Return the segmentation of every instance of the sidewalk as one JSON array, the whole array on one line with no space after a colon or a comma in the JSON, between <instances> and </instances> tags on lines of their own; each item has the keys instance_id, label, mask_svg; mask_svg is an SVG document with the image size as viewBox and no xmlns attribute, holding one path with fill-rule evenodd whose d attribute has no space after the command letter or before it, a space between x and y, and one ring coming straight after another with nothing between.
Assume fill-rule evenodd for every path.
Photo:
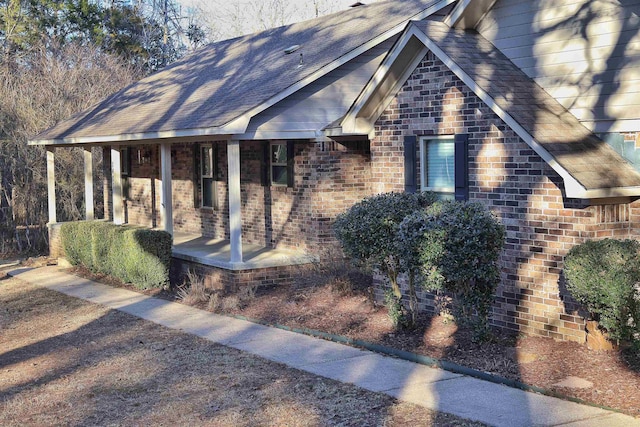
<instances>
[{"instance_id":1,"label":"sidewalk","mask_svg":"<svg viewBox=\"0 0 640 427\"><path fill-rule=\"evenodd\" d=\"M13 277L139 317L170 328L179 330L280 363L315 374L347 383L351 383L368 390L379 392L435 410L497 426L640 426L640 419L596 408L519 390L469 377L389 357L312 337L214 314L177 303L154 298L123 289L111 287L62 272L56 267L43 267L38 269L18 268L8 272Z\"/></svg>"}]
</instances>

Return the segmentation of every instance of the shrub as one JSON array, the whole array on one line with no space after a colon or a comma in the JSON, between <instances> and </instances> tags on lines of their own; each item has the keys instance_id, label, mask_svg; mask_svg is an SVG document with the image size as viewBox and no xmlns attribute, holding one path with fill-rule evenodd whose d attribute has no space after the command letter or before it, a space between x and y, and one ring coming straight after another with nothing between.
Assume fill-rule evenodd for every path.
<instances>
[{"instance_id":1,"label":"shrub","mask_svg":"<svg viewBox=\"0 0 640 427\"><path fill-rule=\"evenodd\" d=\"M435 202L436 198L433 193L386 193L364 199L339 216L334 223L334 231L346 255L352 259L365 265L376 269L387 277L396 303L388 296L389 305L395 305L393 309L402 311L401 299L402 295L398 282L398 277L403 271L401 260L404 249L398 242L398 227L407 215L424 208ZM415 318L415 306L413 296L409 310ZM394 316L394 322L402 317Z\"/></svg>"},{"instance_id":2,"label":"shrub","mask_svg":"<svg viewBox=\"0 0 640 427\"><path fill-rule=\"evenodd\" d=\"M66 258L73 265L82 265L94 272L111 275L140 288L161 287L169 282L169 267L171 256L172 239L171 235L163 231L145 229L131 226L119 226L111 223L99 221L77 221L63 224L61 228L61 236Z\"/></svg>"},{"instance_id":3,"label":"shrub","mask_svg":"<svg viewBox=\"0 0 640 427\"><path fill-rule=\"evenodd\" d=\"M453 311L457 322L474 328L476 339L481 340L485 338L489 330L489 315L493 299L500 277L498 262L505 236L504 228L492 214L480 203L442 201L434 204L425 211L416 212L408 216L399 227L399 240L405 249L403 260L405 270L412 270L422 285L429 291L445 290L453 296Z\"/></svg>"},{"instance_id":4,"label":"shrub","mask_svg":"<svg viewBox=\"0 0 640 427\"><path fill-rule=\"evenodd\" d=\"M612 339L640 342L640 243L633 240L623 240L605 239L597 241L589 241L573 247L565 256L564 269L567 288L573 297L587 309L592 317L606 330Z\"/></svg>"}]
</instances>

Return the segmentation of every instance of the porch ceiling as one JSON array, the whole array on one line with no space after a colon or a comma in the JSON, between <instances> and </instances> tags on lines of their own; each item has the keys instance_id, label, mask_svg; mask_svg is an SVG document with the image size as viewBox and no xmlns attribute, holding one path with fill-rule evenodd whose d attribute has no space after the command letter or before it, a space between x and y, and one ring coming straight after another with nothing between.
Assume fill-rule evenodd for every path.
<instances>
[{"instance_id":1,"label":"porch ceiling","mask_svg":"<svg viewBox=\"0 0 640 427\"><path fill-rule=\"evenodd\" d=\"M214 239L198 235L176 232L174 234L173 252L172 256L175 258L224 269L237 271L284 266L308 264L317 261L317 258L303 253L278 249L267 248L262 246L243 243L242 248L242 263L231 263L231 249L230 240Z\"/></svg>"}]
</instances>

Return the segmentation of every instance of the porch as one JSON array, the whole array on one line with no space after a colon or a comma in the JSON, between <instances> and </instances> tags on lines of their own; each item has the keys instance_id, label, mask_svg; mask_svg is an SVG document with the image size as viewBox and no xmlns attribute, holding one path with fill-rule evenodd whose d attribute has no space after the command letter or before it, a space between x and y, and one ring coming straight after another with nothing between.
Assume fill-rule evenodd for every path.
<instances>
[{"instance_id":1,"label":"porch","mask_svg":"<svg viewBox=\"0 0 640 427\"><path fill-rule=\"evenodd\" d=\"M172 257L178 259L207 266L214 267L226 270L238 271L308 264L317 261L317 257L298 252L288 250L268 248L259 245L242 243L242 262L231 262L231 244L229 240L215 239L203 236L174 231L173 240Z\"/></svg>"},{"instance_id":2,"label":"porch","mask_svg":"<svg viewBox=\"0 0 640 427\"><path fill-rule=\"evenodd\" d=\"M291 284L300 273L300 267L316 261L316 257L292 251L269 248L252 244L243 244L241 248L242 262L232 262L232 246L229 240L215 239L202 236L178 232L174 232L170 276L172 284L179 285L190 279L190 274L194 274L203 280L205 288L220 291L237 291L243 288L255 289L260 286L269 286Z\"/></svg>"}]
</instances>

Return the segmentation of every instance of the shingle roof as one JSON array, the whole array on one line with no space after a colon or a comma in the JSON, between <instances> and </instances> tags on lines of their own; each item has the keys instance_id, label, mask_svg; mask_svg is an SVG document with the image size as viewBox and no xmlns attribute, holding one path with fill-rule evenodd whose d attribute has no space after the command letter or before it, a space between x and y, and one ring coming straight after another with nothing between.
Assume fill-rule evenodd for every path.
<instances>
[{"instance_id":1,"label":"shingle roof","mask_svg":"<svg viewBox=\"0 0 640 427\"><path fill-rule=\"evenodd\" d=\"M479 88L488 94L501 109L505 111L576 180L588 190L640 186L640 175L632 165L584 126L558 102L532 80L487 40L474 31L453 30L440 22L424 21L411 24L426 35L432 41L462 70L468 75Z\"/></svg>"},{"instance_id":2,"label":"shingle roof","mask_svg":"<svg viewBox=\"0 0 640 427\"><path fill-rule=\"evenodd\" d=\"M328 16L212 44L152 75L116 93L95 106L72 117L41 133L33 139L32 143L66 143L90 140L98 142L120 135L125 135L131 139L148 138L150 134L219 128L269 100L298 82L325 68L334 61L381 35L395 28L401 31L407 21L439 1L435 0L404 0L400 1L385 1L354 8ZM301 46L295 53L287 55L284 50L295 45ZM304 65L299 66L301 53Z\"/></svg>"}]
</instances>

